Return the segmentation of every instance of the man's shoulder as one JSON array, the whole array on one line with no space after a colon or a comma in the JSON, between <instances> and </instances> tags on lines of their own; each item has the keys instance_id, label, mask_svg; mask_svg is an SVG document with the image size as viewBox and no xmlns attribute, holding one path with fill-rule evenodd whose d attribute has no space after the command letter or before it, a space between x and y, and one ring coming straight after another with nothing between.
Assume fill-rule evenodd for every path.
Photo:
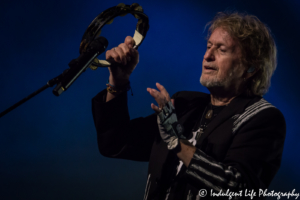
<instances>
[{"instance_id":1,"label":"man's shoulder","mask_svg":"<svg viewBox=\"0 0 300 200\"><path fill-rule=\"evenodd\" d=\"M249 106L248 104L247 107L245 109L244 113L251 116L259 113L261 114L268 115L283 116L283 115L279 109L275 107L272 103L269 102L265 99L261 97L255 97L257 98L253 98Z\"/></svg>"},{"instance_id":2,"label":"man's shoulder","mask_svg":"<svg viewBox=\"0 0 300 200\"><path fill-rule=\"evenodd\" d=\"M265 125L270 124L270 125L275 127L276 126L285 127L285 120L283 115L279 109L278 109L268 101L261 97L255 97L250 100L248 105L246 105L246 107L242 113L237 114L232 117L234 119L233 128L233 134L245 124L249 121L249 125L258 124Z\"/></svg>"}]
</instances>

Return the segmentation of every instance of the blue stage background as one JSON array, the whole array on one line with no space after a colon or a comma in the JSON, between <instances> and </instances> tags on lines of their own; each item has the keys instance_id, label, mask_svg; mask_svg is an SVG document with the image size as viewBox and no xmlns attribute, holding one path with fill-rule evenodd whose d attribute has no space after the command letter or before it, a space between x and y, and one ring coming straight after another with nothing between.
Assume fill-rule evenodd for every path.
<instances>
[{"instance_id":1,"label":"blue stage background","mask_svg":"<svg viewBox=\"0 0 300 200\"><path fill-rule=\"evenodd\" d=\"M91 112L91 98L104 88L108 78L108 69L100 69L93 71L88 69L68 90L58 97L52 94L52 88L48 89L0 119L0 199L41 199L45 200L60 199L142 199L147 175L147 163L105 158L98 153L95 129ZM272 86L265 98L281 110L285 117L287 126L287 133L281 168L270 186L270 190L286 192L296 189L296 192L300 192L299 125L299 69L300 2L296 0L208 1L196 0L175 1L141 0L137 3L143 6L145 13L149 16L150 26L147 36L139 49L140 55L140 62L130 79L134 96L128 95L131 118L153 114L150 104L155 101L146 91L146 87L155 87L156 82L163 84L170 94L183 90L208 92L200 83L201 65L206 46L204 27L217 12L227 10L245 11L255 15L270 27L275 37L278 49L278 67L272 79ZM120 0L100 1L67 0L63 1L14 0L16 1L1 1L0 6L1 45L0 52L1 61L0 66L0 113L4 110L41 87L68 67L70 60L78 57L81 38L88 25L97 15L108 8L119 4ZM108 39L110 49L122 42L127 35L133 35L137 20L131 15L116 18L112 24L104 27L101 35ZM134 2L126 0L124 4L131 4Z\"/></svg>"}]
</instances>

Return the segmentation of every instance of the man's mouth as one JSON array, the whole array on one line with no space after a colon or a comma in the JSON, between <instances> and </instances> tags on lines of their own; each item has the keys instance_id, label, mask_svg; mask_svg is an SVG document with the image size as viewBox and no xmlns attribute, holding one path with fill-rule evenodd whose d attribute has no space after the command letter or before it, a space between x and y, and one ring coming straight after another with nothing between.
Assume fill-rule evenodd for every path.
<instances>
[{"instance_id":1,"label":"man's mouth","mask_svg":"<svg viewBox=\"0 0 300 200\"><path fill-rule=\"evenodd\" d=\"M204 68L206 70L217 70L216 67L212 66L209 66L205 65Z\"/></svg>"}]
</instances>

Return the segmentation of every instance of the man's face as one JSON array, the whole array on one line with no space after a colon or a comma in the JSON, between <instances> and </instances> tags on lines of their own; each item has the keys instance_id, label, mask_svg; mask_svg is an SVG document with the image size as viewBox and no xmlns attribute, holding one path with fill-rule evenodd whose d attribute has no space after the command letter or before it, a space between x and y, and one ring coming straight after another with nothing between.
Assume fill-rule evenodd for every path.
<instances>
[{"instance_id":1,"label":"man's face","mask_svg":"<svg viewBox=\"0 0 300 200\"><path fill-rule=\"evenodd\" d=\"M245 70L241 63L241 56L242 56L240 47L238 45L238 41L234 40L225 29L219 27L214 30L209 39L207 43L207 49L203 59L202 68L202 73L200 79L201 84L209 89L220 89L224 92L229 91L234 92L241 88L240 87L243 81L242 77Z\"/></svg>"}]
</instances>

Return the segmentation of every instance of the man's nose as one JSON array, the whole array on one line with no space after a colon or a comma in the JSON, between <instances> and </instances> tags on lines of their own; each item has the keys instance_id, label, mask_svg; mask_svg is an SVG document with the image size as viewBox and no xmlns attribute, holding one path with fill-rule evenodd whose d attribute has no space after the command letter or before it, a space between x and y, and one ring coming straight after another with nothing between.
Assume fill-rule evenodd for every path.
<instances>
[{"instance_id":1,"label":"man's nose","mask_svg":"<svg viewBox=\"0 0 300 200\"><path fill-rule=\"evenodd\" d=\"M214 52L212 48L208 49L207 49L206 53L204 55L204 59L207 61L214 61L215 59Z\"/></svg>"}]
</instances>

